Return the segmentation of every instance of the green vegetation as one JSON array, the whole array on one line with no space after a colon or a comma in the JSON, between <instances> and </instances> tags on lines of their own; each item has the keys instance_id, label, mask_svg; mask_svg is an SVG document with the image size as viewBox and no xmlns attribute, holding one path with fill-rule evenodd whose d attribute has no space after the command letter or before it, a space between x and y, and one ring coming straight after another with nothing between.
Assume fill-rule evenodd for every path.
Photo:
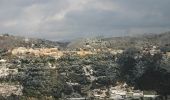
<instances>
[{"instance_id":1,"label":"green vegetation","mask_svg":"<svg viewBox=\"0 0 170 100\"><path fill-rule=\"evenodd\" d=\"M106 47L111 48L120 48L114 45L112 40L106 43L108 45L103 48L104 50L91 55L81 56L68 54L58 59L52 57L44 56L37 57L29 55L20 56L20 57L9 55L7 49L0 49L0 58L3 59L3 58L7 59L7 68L12 69L16 68L19 72L15 75L11 75L4 77L0 78L1 83L20 83L23 87L23 96L18 96L12 95L8 98L0 97L0 98L4 99L13 98L21 100L32 100L30 99L45 100L47 99L52 100L61 98L72 97L83 97L87 96L89 91L98 88L113 86L118 82L125 82L129 85L141 90L148 91L155 91L157 94L166 95L170 94L170 58L166 55L166 52L169 52L169 48L168 42L162 44L162 46L158 45L160 51L153 54L149 52L143 52L143 49L139 49L140 45L144 48L149 48L153 46L152 44L159 43L155 40L152 39L157 37L152 37L147 38L143 35L144 41L143 39L136 42L132 42L132 40L126 39L124 40L130 41L123 45L117 44L124 49L123 53L115 55L106 50L105 51ZM46 45L50 42L40 41L39 41L35 47L51 47L50 45ZM141 44L137 46L128 45L129 43L137 45L137 43ZM159 41L163 41L164 37L162 35ZM145 41L143 46L143 43L138 42ZM145 44L146 41L151 44Z\"/></svg>"}]
</instances>

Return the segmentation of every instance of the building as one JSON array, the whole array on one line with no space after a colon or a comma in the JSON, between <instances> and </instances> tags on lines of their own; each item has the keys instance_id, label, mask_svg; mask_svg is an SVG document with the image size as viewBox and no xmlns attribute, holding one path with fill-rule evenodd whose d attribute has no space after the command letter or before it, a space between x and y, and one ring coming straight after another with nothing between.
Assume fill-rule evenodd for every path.
<instances>
[{"instance_id":1,"label":"building","mask_svg":"<svg viewBox=\"0 0 170 100\"><path fill-rule=\"evenodd\" d=\"M105 89L94 89L92 92L92 96L95 98L99 99L103 99L108 97L108 90L104 88Z\"/></svg>"}]
</instances>

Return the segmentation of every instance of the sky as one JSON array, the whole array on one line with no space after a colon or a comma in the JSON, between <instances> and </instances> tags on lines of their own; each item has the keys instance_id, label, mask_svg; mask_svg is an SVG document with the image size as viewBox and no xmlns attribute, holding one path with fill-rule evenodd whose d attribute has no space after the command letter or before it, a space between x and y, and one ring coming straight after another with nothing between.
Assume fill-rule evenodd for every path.
<instances>
[{"instance_id":1,"label":"sky","mask_svg":"<svg viewBox=\"0 0 170 100\"><path fill-rule=\"evenodd\" d=\"M56 40L73 39L82 37L105 36L118 36L139 34L148 33L159 33L163 32L170 31L170 0L0 0L0 33L8 33L14 35L24 36L29 37L42 38L52 40Z\"/></svg>"}]
</instances>

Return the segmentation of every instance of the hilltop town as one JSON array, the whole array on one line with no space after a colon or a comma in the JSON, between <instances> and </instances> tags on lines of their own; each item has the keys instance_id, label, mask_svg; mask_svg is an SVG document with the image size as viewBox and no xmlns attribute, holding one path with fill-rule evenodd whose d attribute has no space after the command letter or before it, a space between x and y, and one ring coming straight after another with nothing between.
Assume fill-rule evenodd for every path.
<instances>
[{"instance_id":1,"label":"hilltop town","mask_svg":"<svg viewBox=\"0 0 170 100\"><path fill-rule=\"evenodd\" d=\"M30 39L28 38L11 36L6 34L0 36L0 93L1 97L0 98L9 100L13 99L26 100L56 100L54 99L69 100L83 99L96 100L100 99L102 100L133 99L142 100L148 98L156 99L165 100L169 98L170 90L170 66L169 68L170 60L170 42L166 40L169 35L170 38L170 33L167 32L163 34L142 36L136 37L123 37L105 38L101 37L81 40L67 43L56 42L38 39Z\"/></svg>"}]
</instances>

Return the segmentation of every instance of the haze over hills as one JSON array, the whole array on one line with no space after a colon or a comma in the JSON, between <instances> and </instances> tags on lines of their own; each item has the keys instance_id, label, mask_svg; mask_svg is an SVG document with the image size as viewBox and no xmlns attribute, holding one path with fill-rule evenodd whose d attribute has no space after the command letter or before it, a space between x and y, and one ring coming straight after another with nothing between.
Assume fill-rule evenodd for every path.
<instances>
[{"instance_id":1,"label":"haze over hills","mask_svg":"<svg viewBox=\"0 0 170 100\"><path fill-rule=\"evenodd\" d=\"M67 42L62 42L64 43L60 42L51 41L43 39L30 38L17 36L13 36L8 34L4 34L0 36L0 44L1 48L12 49L10 48L21 47L29 47L36 48L51 47L60 47L58 48L62 47L65 47L67 44Z\"/></svg>"},{"instance_id":2,"label":"haze over hills","mask_svg":"<svg viewBox=\"0 0 170 100\"><path fill-rule=\"evenodd\" d=\"M102 37L90 38L84 39L80 39L73 41L72 40L70 44L68 44L69 49L70 48L78 48L82 47L82 46L87 44L91 45L96 46L96 45L105 46L109 48L113 48L124 49L130 47L135 47L139 48L144 46L151 45L164 46L170 44L170 39L169 41L170 36L170 32L164 32L166 33L154 34L147 34L131 36L113 37L108 38ZM97 42L97 44L94 44L94 42Z\"/></svg>"},{"instance_id":3,"label":"haze over hills","mask_svg":"<svg viewBox=\"0 0 170 100\"><path fill-rule=\"evenodd\" d=\"M56 47L72 49L81 48L85 48L84 45L90 45L95 48L95 47L104 46L110 48L124 49L130 47L135 47L139 48L143 46L152 45L156 45L161 47L170 44L170 39L169 41L170 36L170 32L164 32L166 33L154 34L147 34L131 36L113 37L108 37L110 38L100 36L100 37L87 38L83 38L77 39L67 42L57 41L53 41L42 39L30 38L15 36L10 35L6 34L0 36L0 42L1 48L6 48L23 47L44 47Z\"/></svg>"}]
</instances>

